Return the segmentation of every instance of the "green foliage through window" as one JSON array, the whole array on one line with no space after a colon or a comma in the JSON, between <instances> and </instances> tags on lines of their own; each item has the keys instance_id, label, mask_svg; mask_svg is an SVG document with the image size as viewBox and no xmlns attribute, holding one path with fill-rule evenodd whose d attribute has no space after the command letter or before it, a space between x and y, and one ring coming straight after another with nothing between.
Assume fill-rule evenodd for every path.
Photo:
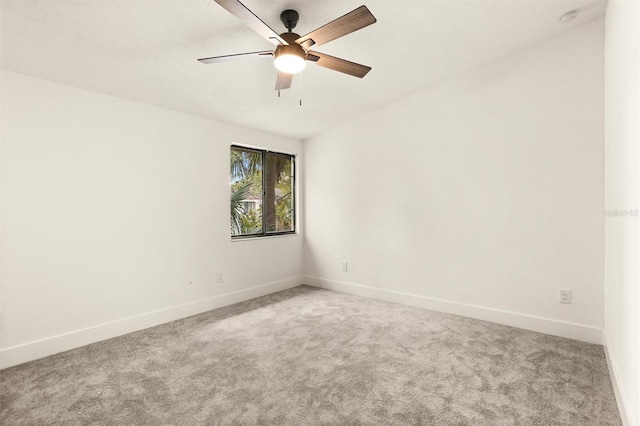
<instances>
[{"instance_id":1,"label":"green foliage through window","mask_svg":"<svg viewBox=\"0 0 640 426\"><path fill-rule=\"evenodd\" d=\"M235 146L232 145L230 159L230 184L231 188L230 203L230 216L231 236L238 237L260 236L295 232L294 198L294 156L285 154Z\"/></svg>"}]
</instances>

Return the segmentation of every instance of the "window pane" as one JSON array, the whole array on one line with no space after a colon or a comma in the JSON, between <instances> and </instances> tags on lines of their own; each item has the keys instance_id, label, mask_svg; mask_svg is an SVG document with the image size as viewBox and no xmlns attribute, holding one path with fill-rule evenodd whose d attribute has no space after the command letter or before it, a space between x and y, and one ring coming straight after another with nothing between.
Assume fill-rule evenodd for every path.
<instances>
[{"instance_id":1,"label":"window pane","mask_svg":"<svg viewBox=\"0 0 640 426\"><path fill-rule=\"evenodd\" d=\"M262 156L262 152L232 147L230 165L231 171L230 175L231 197L231 235L249 235L262 233Z\"/></svg>"},{"instance_id":2,"label":"window pane","mask_svg":"<svg viewBox=\"0 0 640 426\"><path fill-rule=\"evenodd\" d=\"M294 231L294 176L294 166L293 157L286 155L271 153L266 153L266 158L264 182L264 202L265 206L264 211L266 232L281 232Z\"/></svg>"},{"instance_id":3,"label":"window pane","mask_svg":"<svg viewBox=\"0 0 640 426\"><path fill-rule=\"evenodd\" d=\"M295 157L289 154L275 153L257 149L231 146L230 168L231 206L230 224L232 237L249 237L280 233L295 233Z\"/></svg>"}]
</instances>

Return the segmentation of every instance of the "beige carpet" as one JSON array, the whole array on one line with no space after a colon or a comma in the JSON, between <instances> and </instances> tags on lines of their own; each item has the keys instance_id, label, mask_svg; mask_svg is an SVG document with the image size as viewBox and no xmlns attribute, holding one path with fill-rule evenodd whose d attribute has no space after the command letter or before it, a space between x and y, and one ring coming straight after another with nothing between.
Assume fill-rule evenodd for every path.
<instances>
[{"instance_id":1,"label":"beige carpet","mask_svg":"<svg viewBox=\"0 0 640 426\"><path fill-rule=\"evenodd\" d=\"M490 323L400 305L302 286L0 371L0 423L4 425L484 425L621 425L602 347Z\"/></svg>"}]
</instances>

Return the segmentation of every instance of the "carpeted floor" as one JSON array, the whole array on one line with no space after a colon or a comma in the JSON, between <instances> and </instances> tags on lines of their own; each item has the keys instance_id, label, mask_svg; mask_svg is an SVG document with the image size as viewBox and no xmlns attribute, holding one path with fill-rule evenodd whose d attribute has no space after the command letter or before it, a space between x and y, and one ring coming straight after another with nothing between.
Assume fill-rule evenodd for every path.
<instances>
[{"instance_id":1,"label":"carpeted floor","mask_svg":"<svg viewBox=\"0 0 640 426\"><path fill-rule=\"evenodd\" d=\"M365 425L621 425L602 347L481 321L303 286L288 290L10 368L0 372L0 423L4 425Z\"/></svg>"}]
</instances>

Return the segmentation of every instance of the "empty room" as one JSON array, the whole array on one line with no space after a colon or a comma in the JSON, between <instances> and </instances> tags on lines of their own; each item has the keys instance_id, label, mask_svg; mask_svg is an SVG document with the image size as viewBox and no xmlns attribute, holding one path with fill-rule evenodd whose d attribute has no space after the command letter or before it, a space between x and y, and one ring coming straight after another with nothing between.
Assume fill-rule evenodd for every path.
<instances>
[{"instance_id":1,"label":"empty room","mask_svg":"<svg viewBox=\"0 0 640 426\"><path fill-rule=\"evenodd\" d=\"M640 426L640 2L636 0L290 0L0 0L0 425L493 425Z\"/></svg>"}]
</instances>

